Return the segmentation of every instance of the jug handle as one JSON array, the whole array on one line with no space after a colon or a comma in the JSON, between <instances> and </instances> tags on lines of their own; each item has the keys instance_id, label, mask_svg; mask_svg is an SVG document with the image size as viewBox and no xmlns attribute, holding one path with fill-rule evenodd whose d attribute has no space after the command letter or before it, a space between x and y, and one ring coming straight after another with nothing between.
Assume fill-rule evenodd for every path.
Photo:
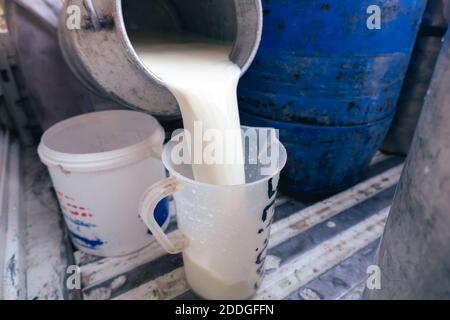
<instances>
[{"instance_id":1,"label":"jug handle","mask_svg":"<svg viewBox=\"0 0 450 320\"><path fill-rule=\"evenodd\" d=\"M177 254L183 251L187 245L185 236L178 244L174 244L167 236L156 221L154 215L154 211L157 205L160 201L176 192L180 189L180 184L175 177L170 177L155 184L145 191L141 199L139 207L139 213L144 222L150 230L155 238L157 240L164 250L171 254Z\"/></svg>"}]
</instances>

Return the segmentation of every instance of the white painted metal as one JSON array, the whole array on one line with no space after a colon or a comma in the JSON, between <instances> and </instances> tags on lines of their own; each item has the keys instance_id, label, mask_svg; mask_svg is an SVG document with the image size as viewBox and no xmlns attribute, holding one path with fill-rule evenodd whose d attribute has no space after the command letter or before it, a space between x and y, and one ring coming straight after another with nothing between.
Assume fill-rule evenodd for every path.
<instances>
[{"instance_id":1,"label":"white painted metal","mask_svg":"<svg viewBox=\"0 0 450 320\"><path fill-rule=\"evenodd\" d=\"M83 280L87 281L85 284L87 288L91 285L95 285L96 281L101 280L108 279L107 276L97 279L97 277L91 278L90 273L96 273L103 274L103 266L110 264L118 267L111 269L111 273L107 275L112 277L126 271L131 270L127 268L123 268L120 266L128 265L127 261L124 265L119 262L125 260L130 262L133 268L137 264L131 263L138 254L143 260L139 265L149 261L144 258L148 256L144 252L148 251L144 248L143 250L124 257L116 258L105 258L101 260L84 252L80 251L76 251L74 254L75 263L80 266L83 271L87 267L86 272L82 271L83 276ZM169 205L169 214L171 218L171 223L174 223L176 219L175 217L176 211L174 202L170 200ZM86 273L86 277L84 276Z\"/></svg>"},{"instance_id":2,"label":"white painted metal","mask_svg":"<svg viewBox=\"0 0 450 320\"><path fill-rule=\"evenodd\" d=\"M179 268L175 270L147 283L116 298L113 300L169 300L174 298L187 291L189 288L185 278L184 268Z\"/></svg>"},{"instance_id":3,"label":"white painted metal","mask_svg":"<svg viewBox=\"0 0 450 320\"><path fill-rule=\"evenodd\" d=\"M268 275L265 279L260 290L254 299L282 299L292 292L321 274L366 246L380 237L382 233L390 208L389 207L376 214L373 215L362 222L352 227L333 238L324 242L300 256L283 265L275 272Z\"/></svg>"},{"instance_id":4,"label":"white painted metal","mask_svg":"<svg viewBox=\"0 0 450 320\"><path fill-rule=\"evenodd\" d=\"M133 254L127 256L115 258L106 258L86 265L81 267L83 288L91 287L107 279L110 279L133 269L139 266L154 260L166 254L166 252L157 242L153 241L149 246L142 250ZM167 236L173 241L177 241L182 236L178 231L174 231Z\"/></svg>"},{"instance_id":5,"label":"white painted metal","mask_svg":"<svg viewBox=\"0 0 450 320\"><path fill-rule=\"evenodd\" d=\"M4 238L4 250L1 263L3 264L3 272L1 280L2 284L2 298L6 300L26 299L26 267L25 238L23 232L25 225L25 220L21 198L22 193L21 187L20 150L19 144L17 140L11 140L9 147L6 164L7 170L6 172L7 176L3 176L6 180L4 185L6 190L4 200L7 204L3 206L4 214L3 222L6 222Z\"/></svg>"},{"instance_id":6,"label":"white painted metal","mask_svg":"<svg viewBox=\"0 0 450 320\"><path fill-rule=\"evenodd\" d=\"M0 279L3 279L3 270L4 252L6 243L5 239L6 231L7 217L6 190L5 185L7 181L7 164L9 148L9 133L7 130L6 132L0 129ZM0 300L3 296L3 281L0 281Z\"/></svg>"},{"instance_id":7,"label":"white painted metal","mask_svg":"<svg viewBox=\"0 0 450 320\"><path fill-rule=\"evenodd\" d=\"M362 298L364 290L365 290L366 286L366 282L364 281L355 287L351 290L345 295L341 298L339 299L342 300L359 300Z\"/></svg>"},{"instance_id":8,"label":"white painted metal","mask_svg":"<svg viewBox=\"0 0 450 320\"><path fill-rule=\"evenodd\" d=\"M378 151L373 158L370 164L371 165L373 165L381 162L390 158L392 158L392 156L384 153L380 151Z\"/></svg>"},{"instance_id":9,"label":"white painted metal","mask_svg":"<svg viewBox=\"0 0 450 320\"><path fill-rule=\"evenodd\" d=\"M27 299L57 300L64 299L64 278L68 262L67 258L70 253L66 251L63 225L56 200L51 190L51 183L46 170L45 166L41 164L34 149L24 149L22 158L23 162L23 167L26 168L24 179L24 195L25 193L24 210L26 213L27 224L22 233L26 236L27 242L26 246L27 256Z\"/></svg>"},{"instance_id":10,"label":"white painted metal","mask_svg":"<svg viewBox=\"0 0 450 320\"><path fill-rule=\"evenodd\" d=\"M24 98L21 91L19 90L20 84L18 83L17 72L13 72L13 68L17 67L18 63L16 53L12 45L9 33L5 31L0 31L0 68L4 74L3 77L8 79L8 81L0 80L0 86L8 113L15 125L22 142L23 143L28 145L32 144L32 138L30 132L25 128L28 124L27 116L24 110Z\"/></svg>"},{"instance_id":11,"label":"white painted metal","mask_svg":"<svg viewBox=\"0 0 450 320\"><path fill-rule=\"evenodd\" d=\"M287 240L319 223L329 219L339 213L377 194L386 189L395 185L399 180L403 165L399 165L371 179L365 181L337 195L313 205L274 224L272 230L270 241L270 247L273 247Z\"/></svg>"}]
</instances>

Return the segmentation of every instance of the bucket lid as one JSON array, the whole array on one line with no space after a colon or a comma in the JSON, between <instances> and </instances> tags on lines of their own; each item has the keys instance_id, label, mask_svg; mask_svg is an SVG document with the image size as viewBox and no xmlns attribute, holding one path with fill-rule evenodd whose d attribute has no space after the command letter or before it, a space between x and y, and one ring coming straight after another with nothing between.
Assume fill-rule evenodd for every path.
<instances>
[{"instance_id":1,"label":"bucket lid","mask_svg":"<svg viewBox=\"0 0 450 320\"><path fill-rule=\"evenodd\" d=\"M68 119L53 126L44 133L38 148L38 153L41 161L49 167L56 166L67 172L91 172L114 169L152 157L160 159L165 135L164 130L155 118L147 114L135 111L120 110L89 113Z\"/></svg>"}]
</instances>

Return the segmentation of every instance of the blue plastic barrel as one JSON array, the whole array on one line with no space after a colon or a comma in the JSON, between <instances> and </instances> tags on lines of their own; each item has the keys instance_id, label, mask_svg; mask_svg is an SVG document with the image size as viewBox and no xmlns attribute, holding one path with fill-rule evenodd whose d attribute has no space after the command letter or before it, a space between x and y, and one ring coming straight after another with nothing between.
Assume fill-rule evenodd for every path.
<instances>
[{"instance_id":1,"label":"blue plastic barrel","mask_svg":"<svg viewBox=\"0 0 450 320\"><path fill-rule=\"evenodd\" d=\"M392 116L368 124L355 126L320 126L297 123L281 122L252 115L241 112L241 121L244 125L256 127L269 127L278 129L280 139L286 147L288 155L288 162L282 173L282 177L280 181L280 189L289 193L302 196L321 196L333 194L351 186L359 178L361 173L367 168L373 156L382 143L387 133Z\"/></svg>"},{"instance_id":2,"label":"blue plastic barrel","mask_svg":"<svg viewBox=\"0 0 450 320\"><path fill-rule=\"evenodd\" d=\"M299 122L306 124L333 125L357 125L384 119L393 114L410 58L417 31L426 5L426 0L267 0L263 0L264 26L261 45L253 65L243 78L239 87L240 109L248 113L280 121ZM375 5L381 9L381 29L368 29L367 22L369 17L368 8Z\"/></svg>"},{"instance_id":3,"label":"blue plastic barrel","mask_svg":"<svg viewBox=\"0 0 450 320\"><path fill-rule=\"evenodd\" d=\"M238 92L242 114L242 123L246 125L275 127L280 130L281 141L286 145L289 159L281 181L281 187L286 191L315 196L335 193L351 185L368 166L370 160L381 145L391 123L411 56L413 47L426 4L425 0L263 0L264 26L261 45L255 60L251 67L241 80ZM380 27L370 24L372 15L377 14L378 9L380 14Z\"/></svg>"}]
</instances>

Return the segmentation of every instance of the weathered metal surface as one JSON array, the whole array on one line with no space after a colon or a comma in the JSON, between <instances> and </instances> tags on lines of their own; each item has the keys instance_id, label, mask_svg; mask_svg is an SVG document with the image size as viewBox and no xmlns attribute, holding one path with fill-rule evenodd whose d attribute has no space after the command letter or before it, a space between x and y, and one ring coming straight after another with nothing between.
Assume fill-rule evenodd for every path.
<instances>
[{"instance_id":1,"label":"weathered metal surface","mask_svg":"<svg viewBox=\"0 0 450 320\"><path fill-rule=\"evenodd\" d=\"M354 253L359 252L382 233L378 224L374 223L374 229L370 228L371 222L385 207L389 206L402 168L401 160L377 154L368 173L367 180L342 193L320 202L299 202L282 195L278 199L266 266L267 277L281 277L288 266L293 270L302 263L309 264L309 255L315 252L321 255L324 243L339 245L335 240L356 236L356 241L343 241L341 249L336 256L324 255L330 259L316 259L320 268L314 274L314 278L339 265ZM196 297L189 289L185 279L180 255L166 255L156 243L138 253L119 258L96 258L90 259L84 255L76 254L82 272L83 294L84 299L192 299ZM309 276L277 293L285 298L291 298L299 293L309 281ZM340 277L349 283L359 284L364 278L364 273L351 279L341 273ZM333 293L342 297L354 287L338 289ZM177 238L176 224L172 221L170 235ZM355 233L351 230L364 230L364 226L369 227L369 232ZM171 210L173 215L175 209L172 206ZM299 264L291 263L297 260ZM270 288L267 292L273 292ZM330 254L334 254L332 249Z\"/></svg>"},{"instance_id":2,"label":"weathered metal surface","mask_svg":"<svg viewBox=\"0 0 450 320\"><path fill-rule=\"evenodd\" d=\"M7 222L6 199L7 195L6 191L7 175L7 162L9 153L10 145L9 138L10 140L9 132L2 130L0 132L0 263L0 279L3 279L4 272L4 265L3 261L5 261L4 255L6 243L5 244L6 226ZM2 298L3 288L3 280L0 283L0 299Z\"/></svg>"},{"instance_id":3,"label":"weathered metal surface","mask_svg":"<svg viewBox=\"0 0 450 320\"><path fill-rule=\"evenodd\" d=\"M63 58L57 41L55 23L57 19L58 1L52 0L23 0L19 1L9 0L5 2L5 11L10 35L17 54L21 73L25 79L24 84L26 88L31 105L31 110L28 110L27 119L30 125L33 120L38 122L42 129L46 129L57 122L82 113L94 110L89 93L79 82L71 72Z\"/></svg>"},{"instance_id":4,"label":"weathered metal surface","mask_svg":"<svg viewBox=\"0 0 450 320\"><path fill-rule=\"evenodd\" d=\"M16 129L22 142L23 143L29 145L33 144L33 139L27 127L29 124L25 110L26 105L23 97L24 93L18 78L20 75L17 69L17 55L13 46L10 35L7 31L1 30L0 33L0 67L2 74L0 81L0 86L5 105L5 110L2 112L6 112L8 120L7 127L12 130Z\"/></svg>"},{"instance_id":5,"label":"weathered metal surface","mask_svg":"<svg viewBox=\"0 0 450 320\"><path fill-rule=\"evenodd\" d=\"M116 297L115 300L163 300L174 299L181 294L186 292L189 290L183 268L178 268L173 271L163 275L133 290Z\"/></svg>"},{"instance_id":6,"label":"weathered metal surface","mask_svg":"<svg viewBox=\"0 0 450 320\"><path fill-rule=\"evenodd\" d=\"M404 155L408 153L425 99L430 84L434 69L442 44L442 38L447 28L447 24L444 17L444 4L443 0L433 0L428 2L427 7L408 70L397 106L397 110L391 127L382 148L386 152Z\"/></svg>"},{"instance_id":7,"label":"weathered metal surface","mask_svg":"<svg viewBox=\"0 0 450 320\"><path fill-rule=\"evenodd\" d=\"M306 289L316 290L322 297L333 299L338 297L357 296L356 285L365 281L364 270L367 263L364 252L380 231L379 217L385 213L383 209L390 205L402 167L402 158L377 154L366 174L366 180L346 191L319 202L294 200L282 194L276 201L277 206L266 265L267 281L265 294L290 299L304 297L300 294ZM72 252L61 221L57 201L48 176L43 166L37 161L34 149L25 149L23 153L25 171L23 206L27 221L26 232L26 272L27 291L26 298L31 299L184 299L197 299L187 285L184 274L181 255L166 255L156 242L139 252L122 258L102 258L89 256L78 251ZM81 267L82 292L65 288L66 266L75 264ZM178 236L173 201L170 208L172 220L168 230L172 237ZM301 278L290 284L285 285L300 267ZM333 285L333 276L348 284L348 286ZM359 272L350 272L357 266L357 261L363 261ZM316 281L320 281L321 287L312 286Z\"/></svg>"},{"instance_id":8,"label":"weathered metal surface","mask_svg":"<svg viewBox=\"0 0 450 320\"><path fill-rule=\"evenodd\" d=\"M110 279L131 270L136 267L157 259L165 255L166 253L157 242L153 242L152 244L140 251L123 257L113 258L104 258L81 266L82 276L82 284L84 288L88 288L97 285L106 279ZM177 226L172 222L167 231L170 232L169 237L172 240L178 239L180 235L178 231L169 231Z\"/></svg>"},{"instance_id":9,"label":"weathered metal surface","mask_svg":"<svg viewBox=\"0 0 450 320\"><path fill-rule=\"evenodd\" d=\"M35 19L41 20L38 22L47 26L51 30L56 30L58 22L58 14L62 6L62 2L58 0L5 0L6 6L9 6L8 1L9 3L13 2L18 5L24 9Z\"/></svg>"},{"instance_id":10,"label":"weathered metal surface","mask_svg":"<svg viewBox=\"0 0 450 320\"><path fill-rule=\"evenodd\" d=\"M387 155L383 153L378 151L372 159L370 165L373 165L380 162L385 160L389 158L389 155Z\"/></svg>"},{"instance_id":11,"label":"weathered metal surface","mask_svg":"<svg viewBox=\"0 0 450 320\"><path fill-rule=\"evenodd\" d=\"M389 207L361 222L332 238L324 242L296 258L283 265L275 272L267 275L255 299L281 299L285 298L293 291L299 288L327 270L333 267L341 261L346 259L381 236L384 226L385 221L388 215Z\"/></svg>"},{"instance_id":12,"label":"weathered metal surface","mask_svg":"<svg viewBox=\"0 0 450 320\"><path fill-rule=\"evenodd\" d=\"M361 282L358 286L357 286L349 292L342 297L341 300L361 300L363 296L364 291L366 287L366 281Z\"/></svg>"},{"instance_id":13,"label":"weathered metal surface","mask_svg":"<svg viewBox=\"0 0 450 320\"><path fill-rule=\"evenodd\" d=\"M217 39L234 41L234 48L230 57L245 71L253 59L261 37L262 15L260 0L230 1L226 0L189 2L183 1L142 1L134 0L120 1L100 0L92 2L93 8L99 20L104 22L100 29L94 28L90 17L82 0L67 0L60 14L60 24L58 29L60 44L67 62L81 81L91 90L104 96L113 98L122 105L147 111L161 118L179 116L179 110L175 99L161 80L142 63L134 50L127 31L179 32L184 31L196 33ZM82 11L82 24L81 29L68 30L67 25L68 14L67 7L77 5Z\"/></svg>"},{"instance_id":14,"label":"weathered metal surface","mask_svg":"<svg viewBox=\"0 0 450 320\"><path fill-rule=\"evenodd\" d=\"M444 13L444 0L428 0L427 6L422 22L422 26L446 29L448 24L445 18Z\"/></svg>"},{"instance_id":15,"label":"weathered metal surface","mask_svg":"<svg viewBox=\"0 0 450 320\"><path fill-rule=\"evenodd\" d=\"M288 300L330 300L349 299L358 300L361 298L361 294L365 287L366 281L360 281L367 276L368 267L373 263L373 258L379 243L378 239L362 249L348 259L344 260L328 271L316 278L287 297ZM361 284L363 288L360 291Z\"/></svg>"},{"instance_id":16,"label":"weathered metal surface","mask_svg":"<svg viewBox=\"0 0 450 320\"><path fill-rule=\"evenodd\" d=\"M425 0L385 0L375 2L381 9L381 29L370 30L367 26L367 9L375 3L371 0L355 1L308 1L304 0L274 1L262 1L264 12L264 32L259 51L252 66L242 80L239 88L240 108L249 113L276 120L308 124L331 125L348 125L363 124L386 118L393 114L410 58L416 35L426 4Z\"/></svg>"},{"instance_id":17,"label":"weathered metal surface","mask_svg":"<svg viewBox=\"0 0 450 320\"><path fill-rule=\"evenodd\" d=\"M280 187L283 192L287 190L291 193L312 196L329 195L347 188L357 181L382 143L387 133L392 117L380 120L366 125L354 126L320 126L298 123L282 122L259 117L245 113L241 113L241 122L245 125L260 127L272 127L278 129L280 138L287 150L289 155L287 164L282 173L282 178L280 182Z\"/></svg>"},{"instance_id":18,"label":"weathered metal surface","mask_svg":"<svg viewBox=\"0 0 450 320\"><path fill-rule=\"evenodd\" d=\"M21 155L19 142L14 137L10 140L7 133L0 132L2 136L0 140L2 151L0 157L2 172L0 177L1 181L0 193L0 265L0 299L10 300L25 299L27 291L26 284L26 261L25 238L21 235L26 223L23 209L22 197L23 193L21 179L22 172L20 158Z\"/></svg>"},{"instance_id":19,"label":"weathered metal surface","mask_svg":"<svg viewBox=\"0 0 450 320\"><path fill-rule=\"evenodd\" d=\"M22 230L22 238L26 239L26 250L27 256L26 265L27 299L54 300L69 298L76 292L65 292L65 284L66 268L73 264L68 240L56 197L46 168L38 159L35 148L23 149L22 164L25 169L23 185L23 208L28 223Z\"/></svg>"},{"instance_id":20,"label":"weathered metal surface","mask_svg":"<svg viewBox=\"0 0 450 320\"><path fill-rule=\"evenodd\" d=\"M272 227L270 245L275 246L301 233L318 224L330 219L337 214L349 208L357 205L368 198L376 195L387 188L396 185L404 165L399 165L373 178L367 180L345 191L330 198L326 199L306 208L299 212L291 215L287 218L279 222Z\"/></svg>"},{"instance_id":21,"label":"weathered metal surface","mask_svg":"<svg viewBox=\"0 0 450 320\"><path fill-rule=\"evenodd\" d=\"M346 259L356 252L381 235L384 220L387 214L387 208L378 213L367 211L361 215L370 215L370 218L360 220L361 216L354 220L350 217L337 219L336 223L341 227L330 226L330 221L326 224L317 225L316 229L302 235L303 240L297 239L296 253L283 251L291 259L281 258L275 248L271 249L268 256L270 263L266 264L266 277L258 294L254 299L283 299L289 296L292 292L320 275L333 266ZM168 299L177 297L182 298L195 298L194 294L189 291L182 268L178 268L119 296L115 299ZM323 232L325 228L333 231L328 233ZM308 242L310 243L302 246L297 244ZM319 241L320 245L315 245L314 241ZM295 245L291 238L290 245ZM310 237L315 240L304 240ZM352 223L356 224L349 228Z\"/></svg>"},{"instance_id":22,"label":"weathered metal surface","mask_svg":"<svg viewBox=\"0 0 450 320\"><path fill-rule=\"evenodd\" d=\"M442 45L441 37L435 37L419 35L411 62L397 107L397 111L392 124L382 148L384 151L392 153L406 155L408 152L412 142L414 134L422 109L432 76L437 58Z\"/></svg>"},{"instance_id":23,"label":"weathered metal surface","mask_svg":"<svg viewBox=\"0 0 450 320\"><path fill-rule=\"evenodd\" d=\"M4 256L5 251L6 241L5 237L6 233L7 216L6 200L7 194L6 189L7 191L7 163L10 149L10 145L9 138L10 140L9 132L1 129L0 134L0 263L0 300L3 295L3 282L4 268L5 254Z\"/></svg>"},{"instance_id":24,"label":"weathered metal surface","mask_svg":"<svg viewBox=\"0 0 450 320\"><path fill-rule=\"evenodd\" d=\"M450 80L450 30L446 35L430 88L407 161L390 214L375 263L381 267L381 290L367 290L366 297L370 299L450 299L450 217L449 213L450 175L450 146L449 142L450 132L450 92L447 87Z\"/></svg>"}]
</instances>

